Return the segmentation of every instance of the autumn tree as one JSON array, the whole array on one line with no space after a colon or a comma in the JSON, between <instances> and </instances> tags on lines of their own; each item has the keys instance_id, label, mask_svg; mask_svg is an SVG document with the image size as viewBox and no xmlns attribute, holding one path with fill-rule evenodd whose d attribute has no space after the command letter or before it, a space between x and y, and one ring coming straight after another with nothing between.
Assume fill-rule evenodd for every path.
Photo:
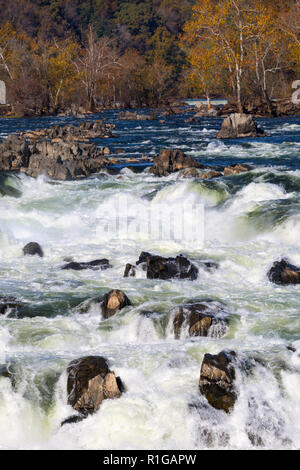
<instances>
[{"instance_id":1,"label":"autumn tree","mask_svg":"<svg viewBox=\"0 0 300 470\"><path fill-rule=\"evenodd\" d=\"M201 50L201 43L209 46L209 64L216 56L219 62L226 67L239 112L243 111L242 92L248 74L255 70L256 78L265 100L270 104L267 81L269 74L279 72L284 66L284 56L281 45L283 35L278 26L277 13L271 5L265 6L261 0L199 0L194 7L192 19L185 24L185 40L193 46L197 45Z\"/></svg>"},{"instance_id":2,"label":"autumn tree","mask_svg":"<svg viewBox=\"0 0 300 470\"><path fill-rule=\"evenodd\" d=\"M85 44L81 54L74 63L77 68L79 78L83 85L86 93L89 109L92 111L96 109L97 98L97 94L99 94L99 88L105 79L111 79L116 71L120 66L120 55L112 40L106 37L100 38L98 39L93 28L89 27Z\"/></svg>"}]
</instances>

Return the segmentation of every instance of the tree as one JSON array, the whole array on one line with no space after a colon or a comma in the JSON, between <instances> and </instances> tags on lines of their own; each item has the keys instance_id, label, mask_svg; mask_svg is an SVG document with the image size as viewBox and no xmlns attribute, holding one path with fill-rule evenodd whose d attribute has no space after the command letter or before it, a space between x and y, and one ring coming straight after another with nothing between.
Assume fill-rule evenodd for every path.
<instances>
[{"instance_id":1,"label":"tree","mask_svg":"<svg viewBox=\"0 0 300 470\"><path fill-rule=\"evenodd\" d=\"M9 64L11 57L12 52L11 49L12 41L16 36L16 32L12 26L8 21L7 23L0 27L0 67L3 68L10 78L12 79L12 75Z\"/></svg>"},{"instance_id":2,"label":"tree","mask_svg":"<svg viewBox=\"0 0 300 470\"><path fill-rule=\"evenodd\" d=\"M110 78L120 66L120 55L114 44L114 41L106 37L98 39L93 28L90 25L87 35L86 41L80 57L74 62L77 68L80 80L85 88L89 108L92 112L96 109L97 97L98 90L96 85L103 84L103 80Z\"/></svg>"},{"instance_id":3,"label":"tree","mask_svg":"<svg viewBox=\"0 0 300 470\"><path fill-rule=\"evenodd\" d=\"M207 100L207 106L209 110L211 107L211 95L216 93L222 89L222 73L227 72L222 69L222 65L218 60L218 56L211 53L210 49L205 47L202 45L197 45L190 49L187 58L190 67L189 72L187 77L194 90L199 94L204 94Z\"/></svg>"},{"instance_id":4,"label":"tree","mask_svg":"<svg viewBox=\"0 0 300 470\"><path fill-rule=\"evenodd\" d=\"M277 23L277 11L270 4L266 7L261 0L199 0L193 8L193 14L191 20L186 23L184 41L192 47L198 46L200 50L203 43L207 49L210 63L215 60L227 68L228 74L239 112L243 112L242 94L243 88L247 80L247 76L255 70L256 78L265 99L270 105L267 82L268 74L277 72L284 67L284 55L279 45L283 38Z\"/></svg>"}]
</instances>

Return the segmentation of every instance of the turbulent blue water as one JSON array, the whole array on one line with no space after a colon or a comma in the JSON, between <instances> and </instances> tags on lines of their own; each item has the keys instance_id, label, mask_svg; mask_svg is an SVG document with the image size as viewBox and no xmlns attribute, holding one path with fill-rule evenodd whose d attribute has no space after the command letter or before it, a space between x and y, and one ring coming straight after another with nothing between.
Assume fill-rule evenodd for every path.
<instances>
[{"instance_id":1,"label":"turbulent blue water","mask_svg":"<svg viewBox=\"0 0 300 470\"><path fill-rule=\"evenodd\" d=\"M221 141L215 138L223 120L216 118L204 118L195 123L185 123L191 114L163 117L164 121L118 121L116 110L85 118L89 120L106 118L107 122L115 123L119 138L96 140L98 146L109 146L112 156L122 160L115 174L104 171L85 180L73 182L52 182L41 176L37 179L0 175L0 295L14 296L25 304L17 318L12 312L0 317L0 364L11 369L14 379L0 375L0 448L29 448L128 449L233 448L299 448L300 442L300 286L278 287L269 282L266 274L273 262L284 256L300 266L300 117L257 120L270 136L265 138ZM184 241L151 240L144 234L131 233L129 239L103 238L98 228L105 224L119 196L129 199L132 206L140 208L136 217L141 223L147 210L164 206L180 210L186 202L202 204L205 208L204 244ZM125 382L127 390L119 400L106 400L96 414L81 422L60 427L61 421L73 413L67 402L65 368L72 359L91 354L103 355L108 358L111 367ZM205 353L217 353L223 349L232 349L253 364L250 374L241 368L236 380L238 400L230 415L213 409L199 393L198 386L201 362ZM253 170L244 174L207 181L180 178L175 174L162 178L151 176L143 164L126 163L126 157L154 156L163 148L178 148L205 164L218 168L237 163L247 163L254 166ZM227 335L190 338L186 331L180 340L175 340L172 319L174 307L191 298L216 300L224 303L229 314ZM195 282L146 280L144 271L138 270L136 278L122 278L125 265L136 261L142 250L169 256L185 253L199 268L199 278ZM124 290L134 304L108 320L102 319L99 307L92 299L108 292L112 287ZM48 127L54 124L77 123L79 118L0 119L0 137L19 131ZM108 257L113 267L106 271L60 271L66 257L79 261ZM43 259L23 257L22 248L28 241L38 241L46 254ZM218 262L219 270L206 272L199 262L204 259ZM114 154L116 149L123 149L124 153Z\"/></svg>"}]
</instances>

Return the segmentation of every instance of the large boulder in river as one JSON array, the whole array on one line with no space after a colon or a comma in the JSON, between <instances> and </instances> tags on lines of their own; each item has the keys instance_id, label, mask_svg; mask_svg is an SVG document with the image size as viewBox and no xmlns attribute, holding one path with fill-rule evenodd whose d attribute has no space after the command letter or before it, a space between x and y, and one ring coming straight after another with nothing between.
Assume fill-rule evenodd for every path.
<instances>
[{"instance_id":1,"label":"large boulder in river","mask_svg":"<svg viewBox=\"0 0 300 470\"><path fill-rule=\"evenodd\" d=\"M68 377L67 382L68 403L84 417L95 412L99 409L102 402L106 399L112 399L120 397L124 388L120 378L116 377L114 372L110 371L106 359L99 356L87 356L71 362L67 368Z\"/></svg>"},{"instance_id":2,"label":"large boulder in river","mask_svg":"<svg viewBox=\"0 0 300 470\"><path fill-rule=\"evenodd\" d=\"M112 316L125 307L131 305L131 302L124 292L118 289L114 289L104 295L101 305L101 310L104 318L106 319Z\"/></svg>"},{"instance_id":3,"label":"large boulder in river","mask_svg":"<svg viewBox=\"0 0 300 470\"><path fill-rule=\"evenodd\" d=\"M36 242L29 242L23 249L23 254L26 255L30 255L32 256L37 255L41 257L45 256L44 255L43 251L40 245Z\"/></svg>"},{"instance_id":4,"label":"large boulder in river","mask_svg":"<svg viewBox=\"0 0 300 470\"><path fill-rule=\"evenodd\" d=\"M217 138L222 139L233 139L237 138L258 137L263 137L267 134L260 128L259 128L251 115L235 113L233 114L223 120L221 131L217 134Z\"/></svg>"},{"instance_id":5,"label":"large boulder in river","mask_svg":"<svg viewBox=\"0 0 300 470\"><path fill-rule=\"evenodd\" d=\"M232 351L223 351L216 355L205 354L202 364L201 369L199 387L201 394L205 396L211 406L220 410L224 410L227 414L232 409L235 403L237 396L234 384L235 376L235 364L236 354Z\"/></svg>"},{"instance_id":6,"label":"large boulder in river","mask_svg":"<svg viewBox=\"0 0 300 470\"><path fill-rule=\"evenodd\" d=\"M268 277L270 281L276 284L281 285L287 285L291 284L293 285L300 284L300 267L293 266L287 259L283 259L280 261L275 262L271 268L268 273Z\"/></svg>"},{"instance_id":7,"label":"large boulder in river","mask_svg":"<svg viewBox=\"0 0 300 470\"><path fill-rule=\"evenodd\" d=\"M160 154L153 159L153 166L151 172L156 176L167 176L171 173L179 171L188 168L204 168L204 166L196 161L192 157L188 156L180 150L170 150L166 149L168 150L163 150Z\"/></svg>"},{"instance_id":8,"label":"large boulder in river","mask_svg":"<svg viewBox=\"0 0 300 470\"><path fill-rule=\"evenodd\" d=\"M218 302L214 301L204 301L202 302L192 302L181 305L175 310L175 314L173 322L175 338L179 339L182 334L182 329L187 329L189 336L193 337L196 336L207 336L210 334L216 337L222 337L226 332L228 320L227 320L224 306Z\"/></svg>"},{"instance_id":9,"label":"large boulder in river","mask_svg":"<svg viewBox=\"0 0 300 470\"><path fill-rule=\"evenodd\" d=\"M139 259L136 264L145 263L145 268L147 272L147 279L160 279L164 280L175 279L188 279L193 280L197 279L198 275L198 268L182 255L180 255L175 258L166 258L159 256L153 255L146 252L142 252Z\"/></svg>"}]
</instances>

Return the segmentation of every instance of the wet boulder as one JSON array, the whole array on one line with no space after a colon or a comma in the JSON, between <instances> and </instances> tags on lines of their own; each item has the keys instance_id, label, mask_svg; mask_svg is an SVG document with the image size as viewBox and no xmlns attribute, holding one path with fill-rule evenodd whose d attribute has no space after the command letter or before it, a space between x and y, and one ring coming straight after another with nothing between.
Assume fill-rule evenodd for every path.
<instances>
[{"instance_id":1,"label":"wet boulder","mask_svg":"<svg viewBox=\"0 0 300 470\"><path fill-rule=\"evenodd\" d=\"M237 396L237 395L234 383L236 375L235 372L235 367L236 353L233 351L221 351L218 355L205 354L202 364L201 369L199 387L200 393L205 396L210 405L217 409L222 410L229 413L234 406Z\"/></svg>"},{"instance_id":2,"label":"wet boulder","mask_svg":"<svg viewBox=\"0 0 300 470\"><path fill-rule=\"evenodd\" d=\"M104 295L101 305L101 309L104 320L116 314L120 310L127 306L131 306L131 302L124 292L118 289L114 289Z\"/></svg>"},{"instance_id":3,"label":"wet boulder","mask_svg":"<svg viewBox=\"0 0 300 470\"><path fill-rule=\"evenodd\" d=\"M61 268L63 270L78 270L76 271L89 269L98 270L104 270L110 268L111 266L108 259L98 259L100 260L95 260L88 262L75 262L73 261L68 263Z\"/></svg>"},{"instance_id":4,"label":"wet boulder","mask_svg":"<svg viewBox=\"0 0 300 470\"><path fill-rule=\"evenodd\" d=\"M259 128L254 120L252 115L243 114L235 113L224 119L221 130L217 135L217 138L222 139L233 139L237 138L258 137L263 137L267 134L260 128Z\"/></svg>"},{"instance_id":5,"label":"wet boulder","mask_svg":"<svg viewBox=\"0 0 300 470\"><path fill-rule=\"evenodd\" d=\"M229 176L246 172L250 171L253 168L249 165L243 164L235 164L237 165L228 166L224 168L224 176Z\"/></svg>"},{"instance_id":6,"label":"wet boulder","mask_svg":"<svg viewBox=\"0 0 300 470\"><path fill-rule=\"evenodd\" d=\"M221 172L213 170L213 169L206 171L201 170L196 168L189 168L179 172L179 176L183 177L184 178L193 178L206 179L210 179L223 176Z\"/></svg>"},{"instance_id":7,"label":"wet boulder","mask_svg":"<svg viewBox=\"0 0 300 470\"><path fill-rule=\"evenodd\" d=\"M9 312L10 311L14 311L23 306L23 304L14 297L8 296L9 297L4 296L0 296L0 314L4 314L3 315Z\"/></svg>"},{"instance_id":8,"label":"wet boulder","mask_svg":"<svg viewBox=\"0 0 300 470\"><path fill-rule=\"evenodd\" d=\"M226 333L228 321L226 313L223 305L215 301L209 300L207 301L187 303L178 307L175 311L173 322L175 338L178 339L181 337L183 329L187 329L189 336L193 337L198 336L207 336L210 334L214 337L221 337Z\"/></svg>"},{"instance_id":9,"label":"wet boulder","mask_svg":"<svg viewBox=\"0 0 300 470\"><path fill-rule=\"evenodd\" d=\"M145 268L147 272L147 279L160 279L164 280L175 279L188 279L193 280L197 279L198 275L198 268L182 255L180 255L175 258L165 258L161 256L157 256L146 252L142 252L136 264L145 263Z\"/></svg>"},{"instance_id":10,"label":"wet boulder","mask_svg":"<svg viewBox=\"0 0 300 470\"><path fill-rule=\"evenodd\" d=\"M40 245L36 242L29 242L23 249L23 254L32 256L37 255L41 257L45 256L44 255L43 251Z\"/></svg>"},{"instance_id":11,"label":"wet boulder","mask_svg":"<svg viewBox=\"0 0 300 470\"><path fill-rule=\"evenodd\" d=\"M179 171L184 169L191 168L204 168L204 166L191 157L187 155L180 150L170 150L166 149L168 150L163 150L160 154L153 159L153 166L151 172L156 176L167 176L171 173Z\"/></svg>"},{"instance_id":12,"label":"wet boulder","mask_svg":"<svg viewBox=\"0 0 300 470\"><path fill-rule=\"evenodd\" d=\"M129 263L127 263L125 268L124 275L125 279L127 277L135 277L136 273L136 267L133 265Z\"/></svg>"},{"instance_id":13,"label":"wet boulder","mask_svg":"<svg viewBox=\"0 0 300 470\"><path fill-rule=\"evenodd\" d=\"M88 356L73 361L68 365L67 370L68 377L67 382L68 404L72 406L75 410L79 412L83 418L98 411L104 399L112 399L120 397L124 389L121 379L115 376L115 373L110 370L106 359L99 356ZM76 422L77 418L71 417L69 422ZM68 421L67 419L64 423Z\"/></svg>"},{"instance_id":14,"label":"wet boulder","mask_svg":"<svg viewBox=\"0 0 300 470\"><path fill-rule=\"evenodd\" d=\"M275 262L271 268L268 273L268 277L270 281L276 284L281 285L293 285L300 284L300 267L293 266L287 259L283 259L280 261Z\"/></svg>"}]
</instances>

